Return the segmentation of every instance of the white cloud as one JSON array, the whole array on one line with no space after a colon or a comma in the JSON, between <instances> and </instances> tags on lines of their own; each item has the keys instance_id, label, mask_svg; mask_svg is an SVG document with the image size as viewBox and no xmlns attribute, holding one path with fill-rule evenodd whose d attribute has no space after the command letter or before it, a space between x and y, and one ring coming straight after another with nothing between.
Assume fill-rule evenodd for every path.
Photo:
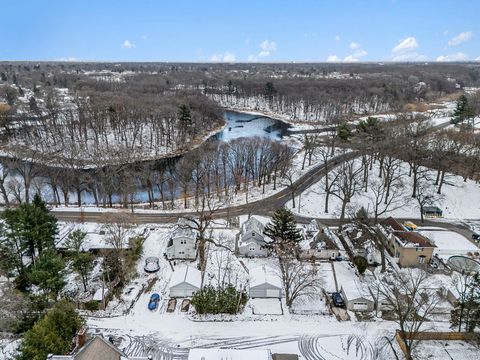
<instances>
[{"instance_id":1,"label":"white cloud","mask_svg":"<svg viewBox=\"0 0 480 360\"><path fill-rule=\"evenodd\" d=\"M73 57L64 57L60 58L54 59L54 61L65 62L76 62L81 61L77 58Z\"/></svg>"},{"instance_id":2,"label":"white cloud","mask_svg":"<svg viewBox=\"0 0 480 360\"><path fill-rule=\"evenodd\" d=\"M449 40L448 43L449 46L457 46L465 42L466 42L473 37L473 32L471 31L465 31L467 32L463 32Z\"/></svg>"},{"instance_id":3,"label":"white cloud","mask_svg":"<svg viewBox=\"0 0 480 360\"><path fill-rule=\"evenodd\" d=\"M457 52L457 53L446 55L444 55L437 57L436 61L442 62L455 61L464 61L468 60L468 55L464 53L460 52Z\"/></svg>"},{"instance_id":4,"label":"white cloud","mask_svg":"<svg viewBox=\"0 0 480 360\"><path fill-rule=\"evenodd\" d=\"M125 40L122 45L122 48L131 49L129 48L134 48L135 46L135 44L130 42L129 40Z\"/></svg>"},{"instance_id":5,"label":"white cloud","mask_svg":"<svg viewBox=\"0 0 480 360\"><path fill-rule=\"evenodd\" d=\"M215 54L210 57L210 61L215 62L235 62L236 60L236 58L234 54L229 52L226 52L222 54Z\"/></svg>"},{"instance_id":6,"label":"white cloud","mask_svg":"<svg viewBox=\"0 0 480 360\"><path fill-rule=\"evenodd\" d=\"M417 40L413 37L408 37L403 40L402 40L392 49L392 53L396 54L403 53L417 49L419 45L418 44Z\"/></svg>"},{"instance_id":7,"label":"white cloud","mask_svg":"<svg viewBox=\"0 0 480 360\"><path fill-rule=\"evenodd\" d=\"M276 51L277 47L275 41L264 40L259 46L260 50L258 54L254 55L249 55L247 59L250 62L256 62L260 58L268 57L272 52Z\"/></svg>"},{"instance_id":8,"label":"white cloud","mask_svg":"<svg viewBox=\"0 0 480 360\"><path fill-rule=\"evenodd\" d=\"M392 61L397 61L401 62L406 61L423 61L427 60L427 56L417 53L416 50L420 47L415 37L408 37L400 41L391 51L392 53Z\"/></svg>"},{"instance_id":9,"label":"white cloud","mask_svg":"<svg viewBox=\"0 0 480 360\"><path fill-rule=\"evenodd\" d=\"M355 50L360 48L360 45L354 42L351 42L349 46L351 48L349 49Z\"/></svg>"},{"instance_id":10,"label":"white cloud","mask_svg":"<svg viewBox=\"0 0 480 360\"><path fill-rule=\"evenodd\" d=\"M331 55L327 57L327 62L341 62L341 59L336 55Z\"/></svg>"},{"instance_id":11,"label":"white cloud","mask_svg":"<svg viewBox=\"0 0 480 360\"><path fill-rule=\"evenodd\" d=\"M342 38L338 35L336 35L335 38L336 41L340 41L341 39Z\"/></svg>"},{"instance_id":12,"label":"white cloud","mask_svg":"<svg viewBox=\"0 0 480 360\"><path fill-rule=\"evenodd\" d=\"M359 60L360 59L356 58L352 55L349 55L343 59L343 62L358 62Z\"/></svg>"},{"instance_id":13,"label":"white cloud","mask_svg":"<svg viewBox=\"0 0 480 360\"><path fill-rule=\"evenodd\" d=\"M264 51L269 51L269 52L277 50L276 49L276 44L274 41L264 40L260 45L261 50Z\"/></svg>"},{"instance_id":14,"label":"white cloud","mask_svg":"<svg viewBox=\"0 0 480 360\"><path fill-rule=\"evenodd\" d=\"M480 61L480 56L475 59L476 61Z\"/></svg>"}]
</instances>

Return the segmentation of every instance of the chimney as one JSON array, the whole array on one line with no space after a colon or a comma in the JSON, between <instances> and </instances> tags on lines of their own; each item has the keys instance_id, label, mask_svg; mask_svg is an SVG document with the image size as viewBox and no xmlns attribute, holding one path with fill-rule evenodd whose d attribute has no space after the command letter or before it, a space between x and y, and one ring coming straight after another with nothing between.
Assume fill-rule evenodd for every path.
<instances>
[{"instance_id":1,"label":"chimney","mask_svg":"<svg viewBox=\"0 0 480 360\"><path fill-rule=\"evenodd\" d=\"M82 327L77 334L77 347L78 349L82 348L85 344L87 340L87 329L86 327Z\"/></svg>"}]
</instances>

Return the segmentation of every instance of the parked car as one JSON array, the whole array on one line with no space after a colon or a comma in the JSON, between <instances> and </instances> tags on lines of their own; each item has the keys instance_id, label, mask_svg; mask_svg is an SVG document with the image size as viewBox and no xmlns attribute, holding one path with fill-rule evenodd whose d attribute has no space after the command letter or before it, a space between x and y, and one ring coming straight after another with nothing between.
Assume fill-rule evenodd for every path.
<instances>
[{"instance_id":1,"label":"parked car","mask_svg":"<svg viewBox=\"0 0 480 360\"><path fill-rule=\"evenodd\" d=\"M335 306L338 307L344 307L345 305L344 301L340 293L339 292L336 292L332 293L332 300Z\"/></svg>"},{"instance_id":2,"label":"parked car","mask_svg":"<svg viewBox=\"0 0 480 360\"><path fill-rule=\"evenodd\" d=\"M412 222L408 221L404 223L404 225L408 230L413 231L417 229L417 225Z\"/></svg>"},{"instance_id":3,"label":"parked car","mask_svg":"<svg viewBox=\"0 0 480 360\"><path fill-rule=\"evenodd\" d=\"M476 233L473 233L472 235L472 239L474 240L478 240L476 241L480 240L480 234Z\"/></svg>"},{"instance_id":4,"label":"parked car","mask_svg":"<svg viewBox=\"0 0 480 360\"><path fill-rule=\"evenodd\" d=\"M149 257L145 259L145 264L144 268L145 272L150 273L154 273L158 271L159 271L160 267L159 262L159 258L157 257Z\"/></svg>"},{"instance_id":5,"label":"parked car","mask_svg":"<svg viewBox=\"0 0 480 360\"><path fill-rule=\"evenodd\" d=\"M160 295L157 293L155 293L151 295L150 300L148 305L148 309L152 311L156 309L160 300Z\"/></svg>"}]
</instances>

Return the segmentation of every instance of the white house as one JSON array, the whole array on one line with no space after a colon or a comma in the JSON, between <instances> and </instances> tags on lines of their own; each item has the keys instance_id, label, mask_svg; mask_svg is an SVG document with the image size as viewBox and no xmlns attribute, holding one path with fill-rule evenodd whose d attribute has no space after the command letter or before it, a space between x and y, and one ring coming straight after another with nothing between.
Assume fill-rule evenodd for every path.
<instances>
[{"instance_id":1,"label":"white house","mask_svg":"<svg viewBox=\"0 0 480 360\"><path fill-rule=\"evenodd\" d=\"M169 286L170 290L170 297L176 298L191 297L196 291L200 290L202 280L201 276L201 272L195 268L187 266L176 268L171 277Z\"/></svg>"},{"instance_id":2,"label":"white house","mask_svg":"<svg viewBox=\"0 0 480 360\"><path fill-rule=\"evenodd\" d=\"M249 270L249 294L250 298L280 298L283 296L282 289L282 282L279 275L271 268L266 266L262 266Z\"/></svg>"},{"instance_id":3,"label":"white house","mask_svg":"<svg viewBox=\"0 0 480 360\"><path fill-rule=\"evenodd\" d=\"M189 228L182 227L183 222L179 221L179 223L174 231L171 236L167 245L166 251L166 255L169 260L175 259L192 260L196 259L196 243L197 233L193 230Z\"/></svg>"},{"instance_id":4,"label":"white house","mask_svg":"<svg viewBox=\"0 0 480 360\"><path fill-rule=\"evenodd\" d=\"M268 250L265 246L270 239L263 234L264 229L264 225L256 218L252 216L243 224L239 236L239 240L238 251L241 256L250 257L262 257L268 255Z\"/></svg>"}]
</instances>

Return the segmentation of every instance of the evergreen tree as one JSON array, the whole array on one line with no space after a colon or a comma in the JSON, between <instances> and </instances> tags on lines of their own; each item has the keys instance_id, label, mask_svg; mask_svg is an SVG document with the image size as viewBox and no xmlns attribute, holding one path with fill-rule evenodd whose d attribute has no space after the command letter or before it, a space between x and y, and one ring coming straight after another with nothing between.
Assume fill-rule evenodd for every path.
<instances>
[{"instance_id":1,"label":"evergreen tree","mask_svg":"<svg viewBox=\"0 0 480 360\"><path fill-rule=\"evenodd\" d=\"M265 226L264 235L268 236L272 241L266 245L271 249L275 251L278 255L291 254L296 251L298 244L302 239L301 233L299 229L297 229L297 223L291 211L284 208L278 208L275 212L270 223Z\"/></svg>"},{"instance_id":2,"label":"evergreen tree","mask_svg":"<svg viewBox=\"0 0 480 360\"><path fill-rule=\"evenodd\" d=\"M192 118L191 111L188 105L184 104L183 104L178 107L178 117L180 121L183 133L187 133L190 129L192 125Z\"/></svg>"},{"instance_id":3,"label":"evergreen tree","mask_svg":"<svg viewBox=\"0 0 480 360\"><path fill-rule=\"evenodd\" d=\"M69 234L66 244L67 247L71 253L72 265L72 269L81 277L82 283L84 287L84 291L87 291L88 281L88 277L93 269L94 263L93 264L94 258L92 254L88 252L83 252L83 246L86 235L86 233L78 229Z\"/></svg>"},{"instance_id":4,"label":"evergreen tree","mask_svg":"<svg viewBox=\"0 0 480 360\"><path fill-rule=\"evenodd\" d=\"M273 100L273 96L277 93L277 91L274 86L272 82L267 82L265 85L265 89L264 91L266 100L272 101Z\"/></svg>"},{"instance_id":5,"label":"evergreen tree","mask_svg":"<svg viewBox=\"0 0 480 360\"><path fill-rule=\"evenodd\" d=\"M54 299L56 299L60 290L65 286L64 273L65 264L61 256L53 249L46 249L32 268L29 277L31 283L38 286L42 290L44 294Z\"/></svg>"},{"instance_id":6,"label":"evergreen tree","mask_svg":"<svg viewBox=\"0 0 480 360\"><path fill-rule=\"evenodd\" d=\"M23 269L23 264L18 262L21 258L21 256L26 250L30 255L32 264L35 264L36 258L42 254L43 250L53 248L55 237L58 231L56 218L50 213L40 196L36 194L31 204L25 203L14 209L7 209L2 213L1 218L4 222L4 227L0 237L0 252L4 249L7 253L9 249L15 253L15 260L9 264L15 268L10 267L9 271Z\"/></svg>"},{"instance_id":7,"label":"evergreen tree","mask_svg":"<svg viewBox=\"0 0 480 360\"><path fill-rule=\"evenodd\" d=\"M348 123L344 122L339 125L337 129L337 136L342 140L347 141L352 135L352 131Z\"/></svg>"},{"instance_id":8,"label":"evergreen tree","mask_svg":"<svg viewBox=\"0 0 480 360\"><path fill-rule=\"evenodd\" d=\"M474 111L470 104L468 99L466 95L461 95L458 99L457 101L456 108L453 113L454 117L452 120L455 123L461 122L465 120L470 119L474 117Z\"/></svg>"},{"instance_id":9,"label":"evergreen tree","mask_svg":"<svg viewBox=\"0 0 480 360\"><path fill-rule=\"evenodd\" d=\"M17 360L45 360L48 354L63 354L68 352L71 347L72 340L84 322L71 304L62 300L54 306L45 316L35 323L31 329L27 331L19 348L20 353Z\"/></svg>"}]
</instances>

